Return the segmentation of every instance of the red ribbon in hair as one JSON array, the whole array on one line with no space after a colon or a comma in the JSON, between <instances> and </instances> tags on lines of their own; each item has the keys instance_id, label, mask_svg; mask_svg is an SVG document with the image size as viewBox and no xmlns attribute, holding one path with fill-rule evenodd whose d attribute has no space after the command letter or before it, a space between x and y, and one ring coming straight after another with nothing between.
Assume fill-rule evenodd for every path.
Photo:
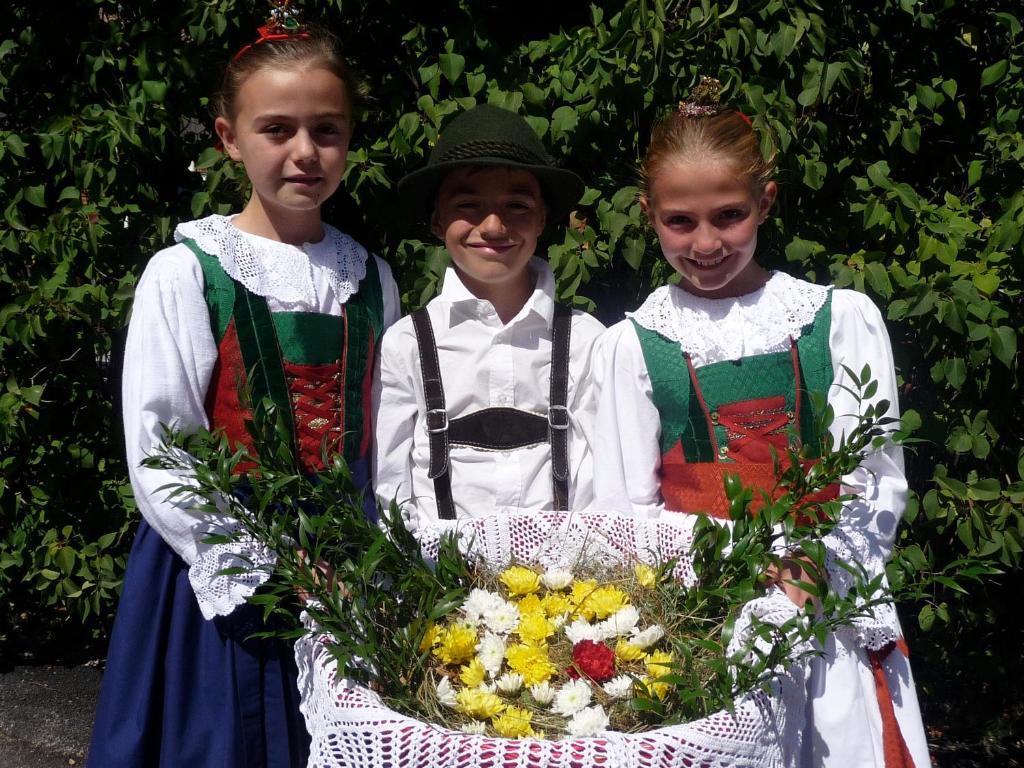
<instances>
[{"instance_id":1,"label":"red ribbon in hair","mask_svg":"<svg viewBox=\"0 0 1024 768\"><path fill-rule=\"evenodd\" d=\"M741 111L737 110L736 113L746 124L752 128L752 122L750 118Z\"/></svg>"},{"instance_id":2,"label":"red ribbon in hair","mask_svg":"<svg viewBox=\"0 0 1024 768\"><path fill-rule=\"evenodd\" d=\"M297 38L301 39L309 37L309 33L305 31L288 31L276 24L272 24L268 23L258 28L259 38L253 42L242 47L234 56L231 61L232 64L236 62L255 46L262 44L268 41L276 41Z\"/></svg>"}]
</instances>

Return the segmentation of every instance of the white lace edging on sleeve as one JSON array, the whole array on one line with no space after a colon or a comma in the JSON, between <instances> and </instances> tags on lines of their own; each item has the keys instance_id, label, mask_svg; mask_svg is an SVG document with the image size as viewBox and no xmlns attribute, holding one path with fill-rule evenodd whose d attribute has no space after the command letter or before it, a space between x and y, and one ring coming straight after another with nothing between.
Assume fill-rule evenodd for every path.
<instances>
[{"instance_id":1,"label":"white lace edging on sleeve","mask_svg":"<svg viewBox=\"0 0 1024 768\"><path fill-rule=\"evenodd\" d=\"M204 618L210 620L217 616L225 616L230 614L259 588L270 576L277 559L275 552L249 535L240 533L242 527L235 522L224 527L219 533L235 536L233 541L210 545L200 544L198 555L189 568L189 580ZM245 568L245 573L224 574L224 569Z\"/></svg>"}]
</instances>

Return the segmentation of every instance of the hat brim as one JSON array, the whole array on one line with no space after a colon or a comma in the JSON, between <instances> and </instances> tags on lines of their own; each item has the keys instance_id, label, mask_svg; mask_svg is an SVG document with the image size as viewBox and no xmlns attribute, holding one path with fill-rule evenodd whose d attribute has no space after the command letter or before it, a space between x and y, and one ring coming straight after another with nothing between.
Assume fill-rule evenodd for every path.
<instances>
[{"instance_id":1,"label":"hat brim","mask_svg":"<svg viewBox=\"0 0 1024 768\"><path fill-rule=\"evenodd\" d=\"M471 166L503 166L525 170L533 174L538 180L548 212L548 222L563 222L579 201L585 190L585 185L581 178L574 173L565 169L549 166L518 163L505 158L493 157L479 157L468 161L463 160L438 163L410 172L398 182L397 191L400 202L408 214L419 220L429 220L434 208L437 192L445 176L456 168Z\"/></svg>"}]
</instances>

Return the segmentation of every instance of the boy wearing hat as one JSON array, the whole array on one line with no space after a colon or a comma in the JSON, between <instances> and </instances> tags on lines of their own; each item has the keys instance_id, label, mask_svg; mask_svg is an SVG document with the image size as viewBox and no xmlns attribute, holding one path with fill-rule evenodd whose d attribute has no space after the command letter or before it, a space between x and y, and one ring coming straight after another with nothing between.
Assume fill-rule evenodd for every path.
<instances>
[{"instance_id":1,"label":"boy wearing hat","mask_svg":"<svg viewBox=\"0 0 1024 768\"><path fill-rule=\"evenodd\" d=\"M492 513L584 508L592 498L592 474L589 443L593 405L589 369L591 345L604 328L595 318L556 303L553 276L548 263L533 254L547 222L564 222L585 186L575 174L556 167L528 123L513 112L482 104L460 115L443 131L425 167L404 177L397 186L401 200L430 222L432 232L443 240L451 258L439 295L417 312L392 326L381 341L380 375L374 393L376 420L375 490L383 504L397 498L410 529L438 520Z\"/></svg>"}]
</instances>

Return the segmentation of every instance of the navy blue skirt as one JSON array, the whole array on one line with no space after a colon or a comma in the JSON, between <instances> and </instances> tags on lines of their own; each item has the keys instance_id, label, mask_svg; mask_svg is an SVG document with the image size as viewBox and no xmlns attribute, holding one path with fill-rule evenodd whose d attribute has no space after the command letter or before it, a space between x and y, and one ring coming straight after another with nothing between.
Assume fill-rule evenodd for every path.
<instances>
[{"instance_id":1,"label":"navy blue skirt","mask_svg":"<svg viewBox=\"0 0 1024 768\"><path fill-rule=\"evenodd\" d=\"M264 627L260 610L250 605L239 606L230 616L204 620L188 580L188 567L144 520L134 540L111 640L87 765L91 768L289 768L306 765L310 740L298 707L297 673L290 643L275 639L249 639L249 635Z\"/></svg>"}]
</instances>

